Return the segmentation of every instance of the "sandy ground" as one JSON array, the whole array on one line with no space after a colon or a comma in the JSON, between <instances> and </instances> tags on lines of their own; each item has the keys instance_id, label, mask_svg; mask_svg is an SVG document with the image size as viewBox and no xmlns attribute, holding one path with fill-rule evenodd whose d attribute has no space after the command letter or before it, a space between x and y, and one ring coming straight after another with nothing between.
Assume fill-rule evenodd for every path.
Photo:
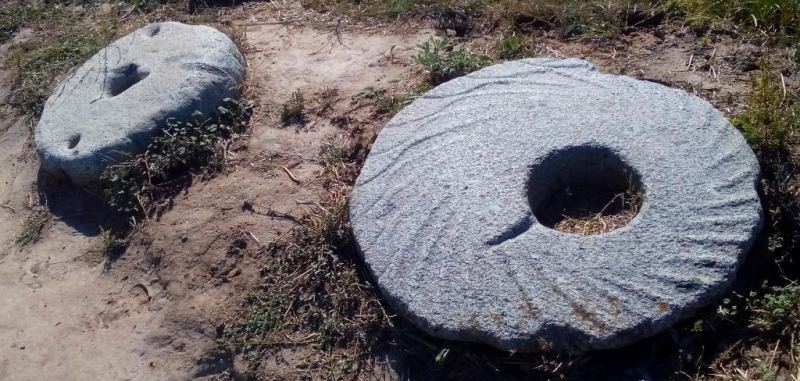
<instances>
[{"instance_id":1,"label":"sandy ground","mask_svg":"<svg viewBox=\"0 0 800 381\"><path fill-rule=\"evenodd\" d=\"M318 155L322 143L333 136L346 136L346 131L330 122L333 117L351 112L357 95L368 87L398 91L409 84L416 70L412 58L417 46L435 32L418 26L374 27L344 23L321 15L312 16L266 4L230 10L229 17L246 31L250 94L255 107L250 135L236 146L228 172L207 181L198 181L173 200L173 207L160 218L141 225L126 253L112 262L99 253L100 240L97 227L108 216L98 215L96 198L67 188L45 186L32 145L31 123L7 107L0 112L0 235L0 380L140 380L226 377L236 371L232 354L215 352L214 342L227 323L235 319L244 296L258 284L260 247L281 236L319 200L322 191ZM669 33L636 32L609 43L575 40L566 42L544 37L536 40L536 55L589 58L603 70L661 82L701 94L729 114L742 106L731 101L749 88L749 69L765 48L731 41L698 47L691 35L674 30ZM331 108L311 113L306 126L280 127L279 107L298 89L317 107L321 102L320 94L333 88ZM53 213L37 243L21 247L14 239L36 204L46 204ZM479 50L496 43L497 35L475 38L469 43ZM0 98L5 98L9 85L7 69L0 67ZM243 202L251 203L256 213L242 210ZM381 126L364 119L363 123L377 130ZM268 217L271 210L290 217ZM284 167L298 180L290 179ZM1 56L9 45L0 47Z\"/></svg>"},{"instance_id":2,"label":"sandy ground","mask_svg":"<svg viewBox=\"0 0 800 381\"><path fill-rule=\"evenodd\" d=\"M100 241L97 226L105 217L97 215L96 199L74 190L51 189L39 184L38 163L32 146L31 123L6 107L0 116L0 205L0 271L0 380L144 380L213 377L231 373L232 355L212 351L221 325L233 318L243 298L258 283L258 248L287 231L295 222L291 219L264 216L269 210L301 218L321 195L319 154L321 144L338 132L326 117L311 115L306 126L280 127L277 109L298 89L313 103L315 94L326 89L337 89L330 113L345 112L354 96L369 86L379 89L390 88L415 71L411 64L415 46L432 33L428 30L402 34L386 34L364 28L336 27L337 23L283 21L271 9L255 10L239 23L246 28L249 79L255 111L249 136L234 153L229 171L206 182L198 181L173 200L174 206L159 219L143 224L127 251L112 263L99 252ZM35 204L47 202L53 212L39 242L21 248L14 240ZM0 70L0 94L4 99L9 87L6 69ZM253 204L256 214L241 210L245 200ZM300 183L287 177L284 165Z\"/></svg>"}]
</instances>

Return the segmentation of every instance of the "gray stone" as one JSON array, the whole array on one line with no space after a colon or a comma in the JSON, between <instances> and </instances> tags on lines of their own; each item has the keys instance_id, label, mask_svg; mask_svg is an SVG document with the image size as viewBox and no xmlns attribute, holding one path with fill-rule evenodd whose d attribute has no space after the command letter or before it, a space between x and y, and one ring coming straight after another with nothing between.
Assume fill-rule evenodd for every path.
<instances>
[{"instance_id":1,"label":"gray stone","mask_svg":"<svg viewBox=\"0 0 800 381\"><path fill-rule=\"evenodd\" d=\"M49 172L68 175L75 184L85 184L96 180L106 166L128 155L144 151L154 137L165 126L167 119L188 120L195 110L207 115L213 114L224 99L238 97L244 74L244 59L233 42L224 34L209 26L195 26L172 22L163 22L148 25L114 42L98 52L60 84L47 102L35 133L37 150L43 169Z\"/></svg>"},{"instance_id":2,"label":"gray stone","mask_svg":"<svg viewBox=\"0 0 800 381\"><path fill-rule=\"evenodd\" d=\"M429 334L448 339L482 342L505 350L568 352L617 348L659 332L725 294L761 225L762 215L756 186L759 170L756 158L738 131L709 103L688 93L650 82L600 73L588 62L577 60L530 59L496 65L451 81L431 90L392 119L379 135L357 181L349 208L354 234L365 263L385 297L401 313ZM600 186L626 181L637 183L646 195L640 211L625 227L602 235L586 236L557 231L538 223L535 213L554 184L579 181Z\"/></svg>"}]
</instances>

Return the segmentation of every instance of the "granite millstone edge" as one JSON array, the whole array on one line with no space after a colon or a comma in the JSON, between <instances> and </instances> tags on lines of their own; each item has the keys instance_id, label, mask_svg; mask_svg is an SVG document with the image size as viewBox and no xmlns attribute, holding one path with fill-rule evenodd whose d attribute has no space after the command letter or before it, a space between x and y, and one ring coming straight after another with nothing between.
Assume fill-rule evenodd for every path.
<instances>
[{"instance_id":1,"label":"granite millstone edge","mask_svg":"<svg viewBox=\"0 0 800 381\"><path fill-rule=\"evenodd\" d=\"M759 172L757 160L739 132L709 103L686 92L651 82L601 73L590 63L579 60L529 59L496 65L446 83L428 92L394 117L380 133L355 185L350 204L351 224L358 249L379 289L393 307L430 335L447 339L480 342L505 350L572 353L621 347L662 331L718 299L728 290L743 258L752 246L763 219L756 188ZM617 156L640 173L646 194L641 211L627 226L601 236L579 236L555 231L538 224L527 203L527 176L531 168L550 152L577 146L593 147Z\"/></svg>"},{"instance_id":2,"label":"granite millstone edge","mask_svg":"<svg viewBox=\"0 0 800 381\"><path fill-rule=\"evenodd\" d=\"M245 71L245 61L235 44L223 33L211 27L200 25L189 25L176 22L161 22L147 25L117 40L99 51L61 83L47 101L35 132L36 146L43 170L58 175L67 175L75 184L84 185L95 182L108 165L145 150L152 140L166 125L168 119L189 120L196 110L208 116L213 115L226 98L239 98Z\"/></svg>"}]
</instances>

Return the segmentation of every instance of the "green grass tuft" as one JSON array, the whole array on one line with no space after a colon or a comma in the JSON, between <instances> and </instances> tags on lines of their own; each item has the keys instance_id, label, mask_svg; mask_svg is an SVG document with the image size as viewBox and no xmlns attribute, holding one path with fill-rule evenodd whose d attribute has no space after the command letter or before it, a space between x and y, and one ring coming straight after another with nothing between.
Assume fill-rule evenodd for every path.
<instances>
[{"instance_id":1,"label":"green grass tuft","mask_svg":"<svg viewBox=\"0 0 800 381\"><path fill-rule=\"evenodd\" d=\"M288 126L294 124L304 124L306 119L305 114L305 100L303 94L298 90L292 94L290 99L283 106L281 113L281 121L284 126Z\"/></svg>"},{"instance_id":2,"label":"green grass tuft","mask_svg":"<svg viewBox=\"0 0 800 381\"><path fill-rule=\"evenodd\" d=\"M496 48L497 56L500 59L515 59L530 55L526 39L517 35L511 35L513 36L504 37L498 44Z\"/></svg>"}]
</instances>

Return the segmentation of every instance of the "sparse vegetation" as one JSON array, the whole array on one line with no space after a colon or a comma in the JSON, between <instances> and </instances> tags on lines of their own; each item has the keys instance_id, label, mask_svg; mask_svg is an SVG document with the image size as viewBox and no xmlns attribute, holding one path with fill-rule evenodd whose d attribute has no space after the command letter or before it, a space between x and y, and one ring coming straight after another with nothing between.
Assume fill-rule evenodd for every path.
<instances>
[{"instance_id":1,"label":"sparse vegetation","mask_svg":"<svg viewBox=\"0 0 800 381\"><path fill-rule=\"evenodd\" d=\"M357 271L348 223L347 197L356 173L354 164L347 159L351 154L352 145L333 139L323 146L321 156L328 178L326 182L330 198L320 205L318 210L305 218L287 241L274 243L266 249L269 253L263 274L263 291L250 298L248 302L252 312L243 322L232 329L225 341L251 360L252 370L258 374L262 356L287 345L302 345L313 351L305 361L318 364L319 369L326 369L324 378L339 379L343 378L354 379L359 372L369 370L370 350L381 338L374 332L389 323L376 293Z\"/></svg>"},{"instance_id":2,"label":"sparse vegetation","mask_svg":"<svg viewBox=\"0 0 800 381\"><path fill-rule=\"evenodd\" d=\"M401 110L426 91L432 87L428 84L424 83L417 86L408 92L390 93L383 89L377 89L370 87L363 90L358 96L364 99L374 101L376 106L375 110L378 115L385 115L392 116Z\"/></svg>"},{"instance_id":3,"label":"sparse vegetation","mask_svg":"<svg viewBox=\"0 0 800 381\"><path fill-rule=\"evenodd\" d=\"M796 0L673 0L671 5L681 13L691 25L702 29L713 28L725 23L736 23L751 28L764 31L768 33L781 35L779 37L795 36L800 32L800 1Z\"/></svg>"},{"instance_id":4,"label":"sparse vegetation","mask_svg":"<svg viewBox=\"0 0 800 381\"><path fill-rule=\"evenodd\" d=\"M393 115L409 104L413 101L414 97L409 95L404 94L402 95L391 95L381 96L377 101L377 111L382 114L386 114Z\"/></svg>"},{"instance_id":5,"label":"sparse vegetation","mask_svg":"<svg viewBox=\"0 0 800 381\"><path fill-rule=\"evenodd\" d=\"M623 28L629 26L650 26L659 24L663 19L665 15L659 2L627 0L628 1L617 0L601 2L583 1L579 0L534 2L513 0L494 1L498 13L496 17L517 30L526 31L538 29L553 29L562 37L572 37L585 34L603 37L611 37L615 35Z\"/></svg>"},{"instance_id":6,"label":"sparse vegetation","mask_svg":"<svg viewBox=\"0 0 800 381\"><path fill-rule=\"evenodd\" d=\"M392 116L400 111L420 96L431 88L430 84L424 83L419 85L407 92L398 94L388 94L382 93L377 99L376 104L377 108L376 110L378 114Z\"/></svg>"},{"instance_id":7,"label":"sparse vegetation","mask_svg":"<svg viewBox=\"0 0 800 381\"><path fill-rule=\"evenodd\" d=\"M761 63L762 69L754 76L752 92L747 103L747 110L743 113L734 117L732 121L735 126L741 130L750 144L755 148L762 150L771 150L784 148L800 128L800 105L795 96L786 91L784 82L781 74L772 72L766 63Z\"/></svg>"},{"instance_id":8,"label":"sparse vegetation","mask_svg":"<svg viewBox=\"0 0 800 381\"><path fill-rule=\"evenodd\" d=\"M15 240L18 245L25 245L35 243L39 241L41 234L43 228L51 216L45 207L36 207L23 223L20 231L17 235Z\"/></svg>"},{"instance_id":9,"label":"sparse vegetation","mask_svg":"<svg viewBox=\"0 0 800 381\"><path fill-rule=\"evenodd\" d=\"M105 197L110 206L122 213L136 215L146 215L163 210L166 205L158 203L165 201L178 189L184 186L191 178L192 171L199 170L201 174L209 174L222 169L226 158L228 140L243 132L252 110L245 104L229 99L226 103L218 108L217 116L208 117L196 112L192 121L180 121L170 120L162 135L155 138L144 153L132 157L118 164L110 166L102 173L101 180Z\"/></svg>"},{"instance_id":10,"label":"sparse vegetation","mask_svg":"<svg viewBox=\"0 0 800 381\"><path fill-rule=\"evenodd\" d=\"M305 100L303 95L300 90L297 90L292 93L291 97L283 106L280 116L281 116L281 120L284 126L288 126L294 124L304 124L306 119L305 112Z\"/></svg>"},{"instance_id":11,"label":"sparse vegetation","mask_svg":"<svg viewBox=\"0 0 800 381\"><path fill-rule=\"evenodd\" d=\"M488 65L490 61L490 58L472 53L462 46L455 46L447 38L434 38L419 45L419 52L415 58L417 63L423 67L426 71L428 76L428 80L431 85L437 85L457 77L464 75Z\"/></svg>"},{"instance_id":12,"label":"sparse vegetation","mask_svg":"<svg viewBox=\"0 0 800 381\"><path fill-rule=\"evenodd\" d=\"M268 344L264 340L264 338L279 329L283 321L283 312L286 307L281 295L279 295L266 291L261 293L250 295L245 301L250 307L250 313L245 320L235 327L231 334L235 339L237 345L241 346L242 350L258 349Z\"/></svg>"},{"instance_id":13,"label":"sparse vegetation","mask_svg":"<svg viewBox=\"0 0 800 381\"><path fill-rule=\"evenodd\" d=\"M561 1L483 0L368 0L355 2L348 0L325 1L317 0L304 0L303 5L315 9L333 9L350 14L393 18L413 16L436 18L438 28L444 31L451 30L457 37L463 37L474 27L480 25L501 25L523 31L539 30L543 29L556 30L561 37L568 37L586 34L609 37L615 35L625 26L650 26L658 24L664 19L666 6L664 1L632 0L617 0L598 2L575 0Z\"/></svg>"}]
</instances>

